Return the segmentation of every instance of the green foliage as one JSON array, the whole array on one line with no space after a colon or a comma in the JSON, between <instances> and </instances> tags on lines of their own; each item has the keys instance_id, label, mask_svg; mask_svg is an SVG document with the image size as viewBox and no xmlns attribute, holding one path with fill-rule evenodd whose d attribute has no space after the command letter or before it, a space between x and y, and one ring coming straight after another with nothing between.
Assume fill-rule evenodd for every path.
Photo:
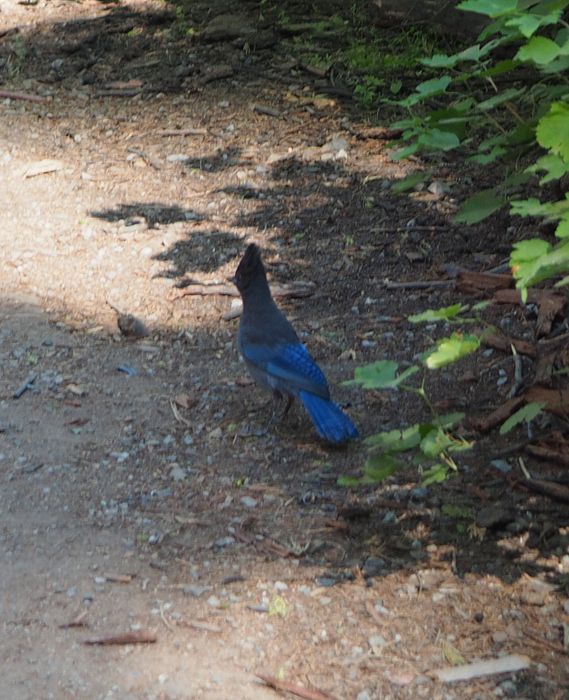
<instances>
[{"instance_id":1,"label":"green foliage","mask_svg":"<svg viewBox=\"0 0 569 700\"><path fill-rule=\"evenodd\" d=\"M362 367L356 368L353 382L346 382L346 384L351 384L356 383L367 389L381 389L396 388L412 375L419 371L418 367L412 366L397 375L398 365L395 361L387 360L381 361Z\"/></svg>"},{"instance_id":2,"label":"green foliage","mask_svg":"<svg viewBox=\"0 0 569 700\"><path fill-rule=\"evenodd\" d=\"M435 349L428 354L425 359L425 363L429 369L438 369L446 365L453 363L466 356L476 351L480 346L480 339L477 335L463 334L457 332L446 338L439 340Z\"/></svg>"},{"instance_id":3,"label":"green foliage","mask_svg":"<svg viewBox=\"0 0 569 700\"><path fill-rule=\"evenodd\" d=\"M502 425L499 431L501 435L509 433L515 426L524 421L529 422L535 418L542 410L544 408L545 404L537 402L533 402L527 404L510 416Z\"/></svg>"},{"instance_id":4,"label":"green foliage","mask_svg":"<svg viewBox=\"0 0 569 700\"><path fill-rule=\"evenodd\" d=\"M471 448L471 444L453 433L464 417L464 413L456 413L440 416L433 412L433 419L428 422L414 424L405 428L381 432L366 438L365 443L371 454L363 466L363 476L359 478L348 476L339 477L338 484L349 487L382 481L407 464L410 457L423 473L423 483L426 485L443 481L457 468L452 455ZM400 372L398 363L392 360L384 360L362 367L356 368L354 380L345 384L358 384L367 389L383 389L402 390L416 394L431 406L423 388L404 383L420 370L415 364ZM465 346L469 348L480 345L477 336L454 335L439 342L437 350L427 355L425 362L427 368L433 369L438 365L429 360L447 343L455 355L466 354ZM468 307L457 305L436 310L430 310L412 317L414 322L452 319Z\"/></svg>"},{"instance_id":5,"label":"green foliage","mask_svg":"<svg viewBox=\"0 0 569 700\"><path fill-rule=\"evenodd\" d=\"M460 313L468 308L468 307L459 303L438 309L429 309L422 313L409 316L408 320L413 323L428 322L443 320L447 321L456 318Z\"/></svg>"},{"instance_id":6,"label":"green foliage","mask_svg":"<svg viewBox=\"0 0 569 700\"><path fill-rule=\"evenodd\" d=\"M468 160L483 167L503 163L510 173L499 187L475 193L464 202L455 219L457 223L476 224L509 204L511 215L539 217L558 222L556 237L566 239L569 235L569 199L557 201L540 201L533 198L517 199L515 190L524 178L512 179L512 166L515 176L540 176L540 186L569 176L569 81L565 78L569 64L569 28L564 19L569 0L466 0L458 5L460 9L486 16L492 20L480 35L477 42L451 55L437 53L420 61L426 68L443 74L420 82L408 96L398 100L385 100L406 110L408 117L391 125L403 130L404 147L393 153L394 161L425 151L442 152L462 146L469 150ZM527 287L543 280L565 274L569 269L569 251L564 239L550 247L542 246L538 254L520 261L520 251L515 246L511 260L517 286L524 295ZM536 154L541 149L531 166L519 172L520 155Z\"/></svg>"}]
</instances>

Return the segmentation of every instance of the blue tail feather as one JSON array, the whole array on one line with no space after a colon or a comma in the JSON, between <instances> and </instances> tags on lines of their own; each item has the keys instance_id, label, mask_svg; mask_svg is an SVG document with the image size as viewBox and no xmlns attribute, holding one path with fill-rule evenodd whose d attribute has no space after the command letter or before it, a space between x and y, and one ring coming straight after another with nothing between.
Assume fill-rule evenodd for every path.
<instances>
[{"instance_id":1,"label":"blue tail feather","mask_svg":"<svg viewBox=\"0 0 569 700\"><path fill-rule=\"evenodd\" d=\"M306 391L300 391L299 395L314 424L319 435L324 439L332 443L340 444L347 440L357 438L359 434L357 429L351 420L342 410L337 404Z\"/></svg>"}]
</instances>

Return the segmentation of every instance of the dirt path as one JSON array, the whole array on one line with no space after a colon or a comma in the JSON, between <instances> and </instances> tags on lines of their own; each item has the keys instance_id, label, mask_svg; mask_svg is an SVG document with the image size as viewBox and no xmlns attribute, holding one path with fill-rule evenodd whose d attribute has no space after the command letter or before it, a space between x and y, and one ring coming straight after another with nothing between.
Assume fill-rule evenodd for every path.
<instances>
[{"instance_id":1,"label":"dirt path","mask_svg":"<svg viewBox=\"0 0 569 700\"><path fill-rule=\"evenodd\" d=\"M233 297L185 295L190 284L226 283L248 241L255 240L265 248L273 281L311 281L313 296L283 302L365 436L381 425L394 428L421 415L419 407L396 396L367 396L337 383L352 376L353 367L384 356L409 360L431 342L397 320L406 313L451 299L435 290L418 295L384 290L383 279L430 278L451 252L457 263L476 267L498 229L474 245L446 223L453 202L425 191L403 201L387 192L388 181L403 174L359 115L333 97L314 97L312 78L287 65L287 43L264 24L246 48L228 31L215 43L190 41L187 25L205 28L225 3L186 7L185 25L161 4L50 3L29 6L3 1L0 16L0 57L5 89L43 97L43 103L7 99L0 103L0 366L0 698L238 699L278 697L254 675L263 673L340 698L562 698L569 674L561 635L569 622L567 510L536 499L529 514L526 495L512 494L498 481L486 494L517 514L481 543L460 533L454 519L441 515L441 505L464 494L455 481L437 490L416 490L417 474L402 475L382 488L350 493L336 486L337 476L356 471L366 456L361 445L333 451L320 444L300 410L274 431L265 433L266 398L250 385L235 349L236 321L223 320ZM511 653L526 653L534 663L530 672L444 688L428 672L447 664L455 649L468 661ZM137 341L122 337L110 304L145 321L150 333ZM156 643L91 647L83 642L131 632L155 634ZM469 465L474 510L484 505ZM258 17L252 3L242 11L245 24ZM444 397L457 379L449 375L438 388Z\"/></svg>"}]
</instances>

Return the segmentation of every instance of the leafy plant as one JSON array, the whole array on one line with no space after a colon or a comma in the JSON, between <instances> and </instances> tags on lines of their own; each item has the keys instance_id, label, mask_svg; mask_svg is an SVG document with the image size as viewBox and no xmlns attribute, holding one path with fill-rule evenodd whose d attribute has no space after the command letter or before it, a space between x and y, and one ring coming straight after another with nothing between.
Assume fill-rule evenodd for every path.
<instances>
[{"instance_id":1,"label":"leafy plant","mask_svg":"<svg viewBox=\"0 0 569 700\"><path fill-rule=\"evenodd\" d=\"M557 243L548 243L537 238L517 244L512 251L511 264L516 283L525 299L528 287L546 279L559 276L558 286L569 284L569 196L559 200L545 199L518 199L517 186L540 174L539 186L554 182L561 184L569 174L569 83L565 74L569 66L569 28L563 14L569 5L569 0L463 0L457 8L487 16L491 21L478 38L478 42L452 55L435 54L420 61L427 69L443 72L438 76L419 83L406 98L388 101L407 110L409 116L391 125L403 130L402 138L407 144L393 154L394 160L405 158L422 151L443 152L462 147L468 149L470 161L484 167L500 162L504 165L504 173L514 168L514 177L507 177L496 187L476 193L464 202L455 219L459 223L476 224L507 205L512 215L541 218L556 223ZM521 169L519 157L533 158L533 163Z\"/></svg>"}]
</instances>

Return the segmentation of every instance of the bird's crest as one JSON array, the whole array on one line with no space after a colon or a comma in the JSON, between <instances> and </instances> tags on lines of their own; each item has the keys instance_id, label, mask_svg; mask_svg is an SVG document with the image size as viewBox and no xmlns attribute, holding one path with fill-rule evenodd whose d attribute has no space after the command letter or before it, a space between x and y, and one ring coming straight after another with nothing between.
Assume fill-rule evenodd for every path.
<instances>
[{"instance_id":1,"label":"bird's crest","mask_svg":"<svg viewBox=\"0 0 569 700\"><path fill-rule=\"evenodd\" d=\"M252 243L247 248L237 268L235 276L235 284L240 291L246 289L255 275L260 273L264 275L264 269L261 257L260 249L257 245Z\"/></svg>"}]
</instances>

